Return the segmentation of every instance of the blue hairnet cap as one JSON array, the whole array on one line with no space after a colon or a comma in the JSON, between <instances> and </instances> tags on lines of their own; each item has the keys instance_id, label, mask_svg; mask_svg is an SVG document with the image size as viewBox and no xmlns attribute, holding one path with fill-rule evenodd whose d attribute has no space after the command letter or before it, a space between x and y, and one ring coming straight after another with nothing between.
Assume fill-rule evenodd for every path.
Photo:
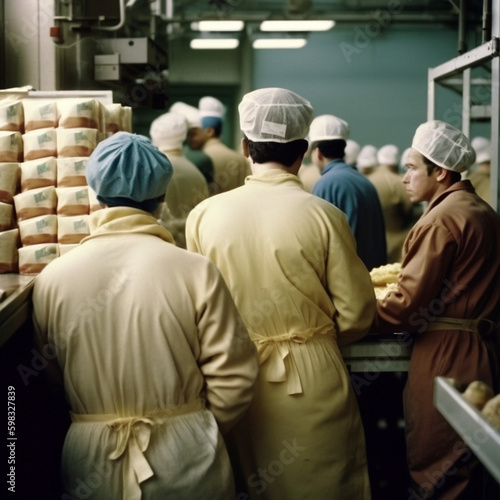
<instances>
[{"instance_id":1,"label":"blue hairnet cap","mask_svg":"<svg viewBox=\"0 0 500 500\"><path fill-rule=\"evenodd\" d=\"M165 194L167 186L173 174L172 166L167 157L144 136L125 132L118 132L99 143L89 158L87 164L86 173L88 185L93 189L99 199L112 199L131 200L139 203L157 198Z\"/></svg>"}]
</instances>

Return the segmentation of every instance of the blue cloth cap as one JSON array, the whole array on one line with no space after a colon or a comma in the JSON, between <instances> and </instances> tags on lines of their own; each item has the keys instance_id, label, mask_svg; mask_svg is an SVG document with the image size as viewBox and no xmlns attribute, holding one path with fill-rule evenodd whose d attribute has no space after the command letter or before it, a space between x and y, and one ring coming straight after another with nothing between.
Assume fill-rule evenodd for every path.
<instances>
[{"instance_id":1,"label":"blue cloth cap","mask_svg":"<svg viewBox=\"0 0 500 500\"><path fill-rule=\"evenodd\" d=\"M167 186L173 174L172 166L167 157L144 136L125 132L119 132L99 143L89 158L87 164L86 173L88 185L93 189L99 199L129 199L135 202L141 202L157 198L165 194Z\"/></svg>"},{"instance_id":2,"label":"blue cloth cap","mask_svg":"<svg viewBox=\"0 0 500 500\"><path fill-rule=\"evenodd\" d=\"M213 117L207 116L201 118L201 124L203 129L211 127L215 128L223 126L222 125L222 119L217 117Z\"/></svg>"},{"instance_id":3,"label":"blue cloth cap","mask_svg":"<svg viewBox=\"0 0 500 500\"><path fill-rule=\"evenodd\" d=\"M154 212L157 208L159 204L159 198L155 198L147 200L141 202L137 202L128 198L113 197L104 197L97 195L96 197L100 203L107 205L109 207L130 207L142 210L150 213Z\"/></svg>"}]
</instances>

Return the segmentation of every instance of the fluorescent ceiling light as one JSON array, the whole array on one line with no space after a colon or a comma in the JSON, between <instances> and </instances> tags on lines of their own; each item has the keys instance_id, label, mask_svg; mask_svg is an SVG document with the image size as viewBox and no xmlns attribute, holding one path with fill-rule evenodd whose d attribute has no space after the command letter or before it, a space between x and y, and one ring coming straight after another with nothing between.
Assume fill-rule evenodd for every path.
<instances>
[{"instance_id":1,"label":"fluorescent ceiling light","mask_svg":"<svg viewBox=\"0 0 500 500\"><path fill-rule=\"evenodd\" d=\"M222 20L220 21L203 21L195 22L191 23L191 29L196 31L209 32L221 32L226 31L231 32L238 31L242 31L244 27L244 22L240 20Z\"/></svg>"},{"instance_id":2,"label":"fluorescent ceiling light","mask_svg":"<svg viewBox=\"0 0 500 500\"><path fill-rule=\"evenodd\" d=\"M298 49L306 46L307 40L303 38L286 38L282 39L278 38L259 38L254 40L252 45L254 49Z\"/></svg>"},{"instance_id":3,"label":"fluorescent ceiling light","mask_svg":"<svg viewBox=\"0 0 500 500\"><path fill-rule=\"evenodd\" d=\"M335 23L331 20L277 20L263 21L260 26L260 31L281 31L285 32L290 31L300 31L304 32L309 31L325 31L331 29Z\"/></svg>"},{"instance_id":4,"label":"fluorescent ceiling light","mask_svg":"<svg viewBox=\"0 0 500 500\"><path fill-rule=\"evenodd\" d=\"M234 38L222 38L218 39L212 38L198 38L191 40L190 45L191 49L233 49L237 48L239 44L239 40Z\"/></svg>"}]
</instances>

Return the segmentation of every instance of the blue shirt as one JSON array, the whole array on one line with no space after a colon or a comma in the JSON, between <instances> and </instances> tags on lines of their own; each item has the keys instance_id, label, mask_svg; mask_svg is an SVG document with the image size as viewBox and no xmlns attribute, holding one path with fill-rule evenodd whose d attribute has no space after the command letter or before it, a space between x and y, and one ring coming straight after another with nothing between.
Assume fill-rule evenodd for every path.
<instances>
[{"instance_id":1,"label":"blue shirt","mask_svg":"<svg viewBox=\"0 0 500 500\"><path fill-rule=\"evenodd\" d=\"M321 178L314 185L313 194L326 200L336 206L346 214L351 229L357 243L357 252L359 256L369 270L387 263L385 225L380 201L374 185L361 173L338 158L329 163L322 172Z\"/></svg>"}]
</instances>

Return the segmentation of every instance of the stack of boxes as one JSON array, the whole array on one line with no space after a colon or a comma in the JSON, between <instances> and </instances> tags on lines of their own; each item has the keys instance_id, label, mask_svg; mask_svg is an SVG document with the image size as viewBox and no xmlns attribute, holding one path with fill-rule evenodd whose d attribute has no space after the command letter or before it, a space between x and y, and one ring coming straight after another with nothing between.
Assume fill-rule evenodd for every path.
<instances>
[{"instance_id":1,"label":"stack of boxes","mask_svg":"<svg viewBox=\"0 0 500 500\"><path fill-rule=\"evenodd\" d=\"M88 158L100 141L120 130L131 132L131 108L115 104L104 104L93 98L63 98L53 100L30 98L0 101L0 273L17 273L25 275L36 275L51 261L73 248L89 233L87 220L90 213L100 208L93 191L87 186L85 171Z\"/></svg>"}]
</instances>

